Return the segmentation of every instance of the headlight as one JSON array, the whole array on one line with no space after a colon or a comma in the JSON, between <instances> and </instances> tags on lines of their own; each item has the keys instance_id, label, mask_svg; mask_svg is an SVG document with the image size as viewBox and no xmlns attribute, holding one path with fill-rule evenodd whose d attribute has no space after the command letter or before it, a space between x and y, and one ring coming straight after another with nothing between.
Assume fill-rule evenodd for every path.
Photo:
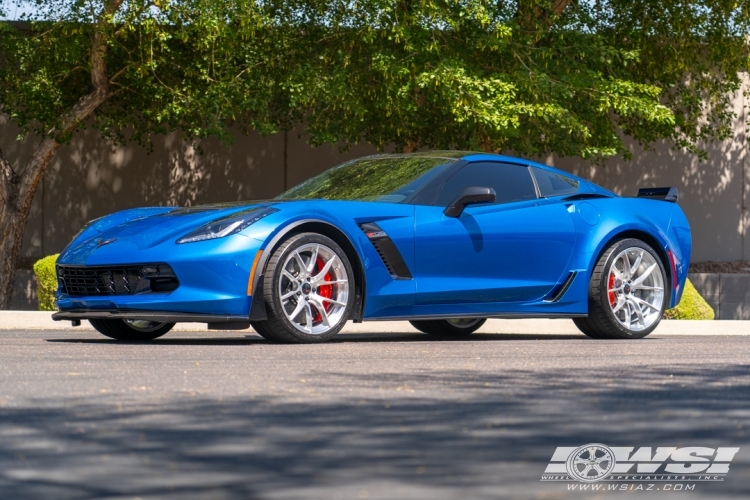
<instances>
[{"instance_id":1,"label":"headlight","mask_svg":"<svg viewBox=\"0 0 750 500\"><path fill-rule=\"evenodd\" d=\"M209 223L199 228L176 241L179 244L215 239L224 237L241 231L256 222L269 215L278 211L278 209L267 207L265 208L255 207Z\"/></svg>"}]
</instances>

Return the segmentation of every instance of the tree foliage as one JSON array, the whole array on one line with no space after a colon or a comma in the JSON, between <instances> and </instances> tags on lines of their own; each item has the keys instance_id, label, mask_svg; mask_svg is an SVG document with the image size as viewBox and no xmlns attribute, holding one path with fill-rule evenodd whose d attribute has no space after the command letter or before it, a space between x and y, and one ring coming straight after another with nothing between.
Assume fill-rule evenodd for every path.
<instances>
[{"instance_id":1,"label":"tree foliage","mask_svg":"<svg viewBox=\"0 0 750 500\"><path fill-rule=\"evenodd\" d=\"M313 143L366 140L380 147L393 143L408 150L416 147L505 150L533 156L552 152L594 159L626 153L622 137L629 136L647 145L665 137L696 152L701 141L730 134L730 93L737 90L746 63L747 5L720 0L687 1L619 0L599 1L533 0L506 2L479 0L269 0L125 0L99 28L107 41L107 60L113 93L92 117L92 125L116 140L131 138L147 143L149 133L180 129L190 136L217 135L228 139L231 125L270 132L302 122ZM4 26L1 46L3 71L0 75L0 106L19 126L39 133L59 128L59 120L90 87L89 60L96 15L106 7L106 1L36 0L36 23Z\"/></svg>"}]
</instances>

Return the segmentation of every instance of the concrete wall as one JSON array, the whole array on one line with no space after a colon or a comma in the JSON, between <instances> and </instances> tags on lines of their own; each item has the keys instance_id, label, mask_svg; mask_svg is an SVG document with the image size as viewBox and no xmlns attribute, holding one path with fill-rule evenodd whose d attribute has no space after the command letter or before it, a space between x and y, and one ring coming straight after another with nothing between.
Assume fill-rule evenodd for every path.
<instances>
[{"instance_id":1,"label":"concrete wall","mask_svg":"<svg viewBox=\"0 0 750 500\"><path fill-rule=\"evenodd\" d=\"M115 146L99 138L94 130L87 130L76 135L71 144L61 148L48 169L37 193L27 227L22 256L36 258L60 251L87 221L121 209L149 205L194 205L213 202L270 198L306 179L345 160L377 152L371 145L357 145L345 153L330 145L312 149L298 131L264 137L254 134L247 136L237 135L235 143L228 147L215 140L202 141L203 154L199 154L176 134L156 138L152 154L137 145ZM749 221L747 213L750 179L746 147L744 97L739 93L735 101L737 115L734 138L706 145L710 157L705 163L684 152L671 150L666 144L657 144L654 151L645 151L632 143L633 160L612 159L604 166L591 166L581 159L548 157L540 160L591 180L620 194L633 196L641 186L677 186L680 191L680 202L693 228L694 246L693 261L750 259ZM30 156L35 140L15 141L18 129L0 114L0 147L16 169ZM24 290L31 290L25 276L18 286Z\"/></svg>"},{"instance_id":2,"label":"concrete wall","mask_svg":"<svg viewBox=\"0 0 750 500\"><path fill-rule=\"evenodd\" d=\"M696 289L714 311L716 320L750 320L750 274L722 274L690 273L689 278Z\"/></svg>"}]
</instances>

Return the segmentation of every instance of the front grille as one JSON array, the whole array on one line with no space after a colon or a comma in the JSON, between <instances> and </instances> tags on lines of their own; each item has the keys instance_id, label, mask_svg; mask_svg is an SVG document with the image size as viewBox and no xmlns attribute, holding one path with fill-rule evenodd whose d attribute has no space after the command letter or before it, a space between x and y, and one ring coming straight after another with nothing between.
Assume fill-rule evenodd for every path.
<instances>
[{"instance_id":1,"label":"front grille","mask_svg":"<svg viewBox=\"0 0 750 500\"><path fill-rule=\"evenodd\" d=\"M71 296L92 296L131 295L147 293L164 293L172 291L179 286L179 282L172 268L166 264L147 264L145 265L113 266L75 266L57 265L57 272L58 280L62 293Z\"/></svg>"}]
</instances>

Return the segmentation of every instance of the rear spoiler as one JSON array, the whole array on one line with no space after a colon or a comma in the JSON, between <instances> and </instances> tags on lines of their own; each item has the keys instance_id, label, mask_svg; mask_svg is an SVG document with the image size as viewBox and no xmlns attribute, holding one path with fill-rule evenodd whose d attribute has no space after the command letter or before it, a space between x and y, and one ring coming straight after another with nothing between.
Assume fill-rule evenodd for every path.
<instances>
[{"instance_id":1,"label":"rear spoiler","mask_svg":"<svg viewBox=\"0 0 750 500\"><path fill-rule=\"evenodd\" d=\"M640 188L636 197L642 197L672 202L675 203L678 201L678 189L675 187L659 187L655 188Z\"/></svg>"}]
</instances>

